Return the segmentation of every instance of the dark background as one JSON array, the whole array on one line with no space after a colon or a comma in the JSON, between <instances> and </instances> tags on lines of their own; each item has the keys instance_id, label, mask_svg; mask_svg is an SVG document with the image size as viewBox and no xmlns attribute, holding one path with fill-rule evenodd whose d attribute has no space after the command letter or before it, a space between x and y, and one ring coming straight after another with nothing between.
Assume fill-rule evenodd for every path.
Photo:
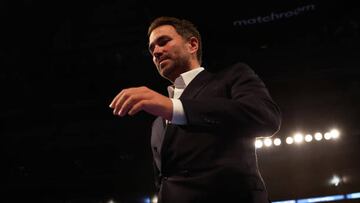
<instances>
[{"instance_id":1,"label":"dark background","mask_svg":"<svg viewBox=\"0 0 360 203\"><path fill-rule=\"evenodd\" d=\"M341 136L337 141L326 141L297 145L275 147L258 150L260 168L273 200L290 199L332 194L342 194L360 191L359 162L360 75L359 8L344 1L316 1L236 2L224 1L204 2L194 5L195 1L181 1L177 2L140 0L130 1L109 0L105 1L46 1L25 0L21 1L0 1L0 155L1 160L0 175L2 187L0 201L35 200L39 202L97 202L112 198L125 202L154 194L150 145L150 126L154 117L142 112L133 117L116 118L108 106L112 99L122 88L145 85L164 94L169 83L158 75L147 49L147 26L156 16L167 15L184 18L194 22L202 34L204 46L204 66L210 70L218 70L238 61L244 62L251 66L265 82L274 99L279 105L283 114L282 128L276 136L284 139L299 130L305 133L324 132L334 127L340 128ZM287 18L243 26L233 25L235 21L289 11L312 4L315 8ZM331 186L326 182L334 174L340 175L345 182L336 187Z\"/></svg>"}]
</instances>

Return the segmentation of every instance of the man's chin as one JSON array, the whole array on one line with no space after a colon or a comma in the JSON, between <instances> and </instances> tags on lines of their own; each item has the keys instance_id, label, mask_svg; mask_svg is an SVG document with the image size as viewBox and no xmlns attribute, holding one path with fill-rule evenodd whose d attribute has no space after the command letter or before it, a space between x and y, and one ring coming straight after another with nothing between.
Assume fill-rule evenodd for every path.
<instances>
[{"instance_id":1,"label":"man's chin","mask_svg":"<svg viewBox=\"0 0 360 203\"><path fill-rule=\"evenodd\" d=\"M171 73L170 69L168 65L161 63L163 64L159 64L159 71L161 74L162 75L166 76L167 74Z\"/></svg>"},{"instance_id":2,"label":"man's chin","mask_svg":"<svg viewBox=\"0 0 360 203\"><path fill-rule=\"evenodd\" d=\"M173 74L172 71L171 71L167 69L162 69L160 73L160 75L164 78L168 80L173 81L174 79L172 75Z\"/></svg>"}]
</instances>

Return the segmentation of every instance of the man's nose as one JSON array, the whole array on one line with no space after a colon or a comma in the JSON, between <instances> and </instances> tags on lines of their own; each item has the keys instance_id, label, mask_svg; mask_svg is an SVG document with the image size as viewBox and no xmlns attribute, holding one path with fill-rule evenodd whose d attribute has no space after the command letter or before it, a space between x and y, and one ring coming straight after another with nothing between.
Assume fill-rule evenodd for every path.
<instances>
[{"instance_id":1,"label":"man's nose","mask_svg":"<svg viewBox=\"0 0 360 203\"><path fill-rule=\"evenodd\" d=\"M160 56L161 58L162 52L161 48L157 47L155 47L153 53L154 56L158 59Z\"/></svg>"}]
</instances>

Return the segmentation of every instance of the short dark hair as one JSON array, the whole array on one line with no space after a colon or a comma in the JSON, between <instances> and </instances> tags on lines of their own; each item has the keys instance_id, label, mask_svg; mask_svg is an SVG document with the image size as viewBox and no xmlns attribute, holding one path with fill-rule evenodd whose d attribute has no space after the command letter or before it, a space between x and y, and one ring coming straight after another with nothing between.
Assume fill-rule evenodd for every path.
<instances>
[{"instance_id":1,"label":"short dark hair","mask_svg":"<svg viewBox=\"0 0 360 203\"><path fill-rule=\"evenodd\" d=\"M197 54L197 58L200 64L202 63L202 47L201 36L198 30L195 26L194 24L189 21L184 19L180 19L173 17L161 16L163 17L159 17L154 20L153 20L148 29L148 36L150 36L151 32L158 27L164 25L170 25L174 27L177 33L185 39L189 39L193 37L197 38L199 42L198 47Z\"/></svg>"}]
</instances>

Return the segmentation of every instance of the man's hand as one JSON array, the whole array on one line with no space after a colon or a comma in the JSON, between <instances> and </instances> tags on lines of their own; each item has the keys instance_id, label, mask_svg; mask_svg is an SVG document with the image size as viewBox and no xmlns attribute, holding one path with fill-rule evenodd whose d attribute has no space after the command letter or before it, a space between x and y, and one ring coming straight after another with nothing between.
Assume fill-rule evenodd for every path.
<instances>
[{"instance_id":1,"label":"man's hand","mask_svg":"<svg viewBox=\"0 0 360 203\"><path fill-rule=\"evenodd\" d=\"M113 100L110 105L110 108L114 108L113 113L114 115L125 116L126 114L130 115L134 115L141 110L143 110L153 115L163 117L164 119L171 120L172 116L173 107L171 99L160 94L146 87L136 87L134 88L123 89Z\"/></svg>"}]
</instances>

